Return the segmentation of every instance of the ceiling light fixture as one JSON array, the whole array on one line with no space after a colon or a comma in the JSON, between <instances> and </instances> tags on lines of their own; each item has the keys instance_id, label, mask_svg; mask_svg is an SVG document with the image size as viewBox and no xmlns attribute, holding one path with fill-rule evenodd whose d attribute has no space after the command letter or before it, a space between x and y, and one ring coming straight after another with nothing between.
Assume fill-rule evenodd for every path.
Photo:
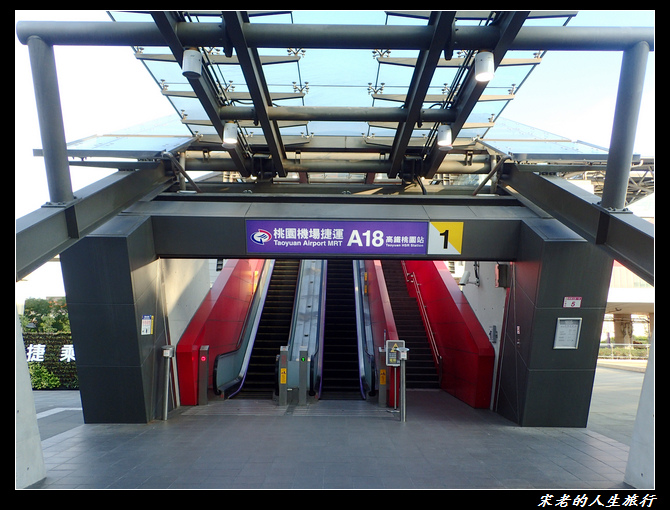
<instances>
[{"instance_id":1,"label":"ceiling light fixture","mask_svg":"<svg viewBox=\"0 0 670 510\"><path fill-rule=\"evenodd\" d=\"M492 80L494 76L494 62L493 53L486 51L479 51L475 58L475 79L479 82L488 82Z\"/></svg>"},{"instance_id":2,"label":"ceiling light fixture","mask_svg":"<svg viewBox=\"0 0 670 510\"><path fill-rule=\"evenodd\" d=\"M202 65L202 55L197 49L193 48L186 49L183 54L182 73L185 77L198 79L201 75Z\"/></svg>"},{"instance_id":3,"label":"ceiling light fixture","mask_svg":"<svg viewBox=\"0 0 670 510\"><path fill-rule=\"evenodd\" d=\"M451 128L448 124L443 124L438 127L437 134L437 145L439 150L446 151L453 149L452 142L452 133Z\"/></svg>"},{"instance_id":4,"label":"ceiling light fixture","mask_svg":"<svg viewBox=\"0 0 670 510\"><path fill-rule=\"evenodd\" d=\"M223 144L222 144L224 148L232 148L236 146L238 140L237 133L237 125L233 122L228 122L224 124L223 140Z\"/></svg>"}]
</instances>

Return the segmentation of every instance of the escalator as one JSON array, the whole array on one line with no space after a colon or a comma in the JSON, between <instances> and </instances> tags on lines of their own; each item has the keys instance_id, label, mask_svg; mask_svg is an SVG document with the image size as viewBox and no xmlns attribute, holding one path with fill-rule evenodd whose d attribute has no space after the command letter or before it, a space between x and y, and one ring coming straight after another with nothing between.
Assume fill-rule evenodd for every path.
<instances>
[{"instance_id":1,"label":"escalator","mask_svg":"<svg viewBox=\"0 0 670 510\"><path fill-rule=\"evenodd\" d=\"M277 382L276 366L276 359L281 347L287 345L290 333L300 260L276 260L274 265L256 335L248 366L242 388L234 397L252 399L272 399Z\"/></svg>"},{"instance_id":2,"label":"escalator","mask_svg":"<svg viewBox=\"0 0 670 510\"><path fill-rule=\"evenodd\" d=\"M439 379L433 356L416 299L409 294L401 261L393 260L382 260L382 267L395 322L398 338L405 341L405 347L409 349L409 355L406 364L406 387L413 389L425 389L440 388Z\"/></svg>"},{"instance_id":3,"label":"escalator","mask_svg":"<svg viewBox=\"0 0 670 510\"><path fill-rule=\"evenodd\" d=\"M328 260L327 269L325 313L325 325L323 349L323 360L321 394L320 399L362 399L360 370L359 365L358 340L353 265L351 260Z\"/></svg>"}]
</instances>

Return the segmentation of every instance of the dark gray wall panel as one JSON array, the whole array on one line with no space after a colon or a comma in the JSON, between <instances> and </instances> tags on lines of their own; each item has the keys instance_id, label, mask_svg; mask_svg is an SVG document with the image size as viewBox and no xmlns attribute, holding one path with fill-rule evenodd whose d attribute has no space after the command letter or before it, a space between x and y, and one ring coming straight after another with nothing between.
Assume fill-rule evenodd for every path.
<instances>
[{"instance_id":1,"label":"dark gray wall panel","mask_svg":"<svg viewBox=\"0 0 670 510\"><path fill-rule=\"evenodd\" d=\"M586 427L588 419L588 413L595 374L595 370L564 370L560 371L538 370L529 371L527 382L527 393L524 400L523 425L531 427Z\"/></svg>"},{"instance_id":2,"label":"dark gray wall panel","mask_svg":"<svg viewBox=\"0 0 670 510\"><path fill-rule=\"evenodd\" d=\"M154 251L152 225L149 217L121 215L79 242L62 254L61 261L77 362L84 415L86 423L109 422L146 422L160 415L159 407L162 375L159 365L162 345L166 343L159 265ZM142 315L153 316L154 329L151 334L141 334Z\"/></svg>"},{"instance_id":3,"label":"dark gray wall panel","mask_svg":"<svg viewBox=\"0 0 670 510\"><path fill-rule=\"evenodd\" d=\"M133 345L123 339L133 339L137 336L135 308L133 304L108 304L100 303L90 304L86 303L70 302L69 298L75 299L74 295L68 294L68 308L75 346L77 367L91 365L108 367L129 366L140 366L140 360L137 342Z\"/></svg>"},{"instance_id":4,"label":"dark gray wall panel","mask_svg":"<svg viewBox=\"0 0 670 510\"><path fill-rule=\"evenodd\" d=\"M499 376L496 408L500 414L524 426L565 426L584 427L587 420L600 336L610 280L612 259L602 251L565 228L555 220L538 218L524 222L520 234L519 259L514 264L514 282L508 299L499 365ZM558 318L575 318L582 318L578 349L554 349L554 341ZM569 296L582 297L581 308L564 308L563 299Z\"/></svg>"},{"instance_id":5,"label":"dark gray wall panel","mask_svg":"<svg viewBox=\"0 0 670 510\"><path fill-rule=\"evenodd\" d=\"M164 257L185 258L246 258L246 231L244 219L238 218L194 217L170 217L158 216L153 218L155 246L157 253Z\"/></svg>"},{"instance_id":6,"label":"dark gray wall panel","mask_svg":"<svg viewBox=\"0 0 670 510\"><path fill-rule=\"evenodd\" d=\"M574 310L536 308L533 321L533 334L531 350L527 359L528 365L536 370L550 370L575 369L594 370L596 363L602 326L603 310L592 309ZM558 317L563 318L577 317L582 318L582 323L578 348L574 350L570 349L553 349L557 321Z\"/></svg>"},{"instance_id":7,"label":"dark gray wall panel","mask_svg":"<svg viewBox=\"0 0 670 510\"><path fill-rule=\"evenodd\" d=\"M147 412L142 390L142 375L136 367L116 367L82 366L77 365L80 382L80 391L84 414L84 422L89 423L146 423L150 418Z\"/></svg>"},{"instance_id":8,"label":"dark gray wall panel","mask_svg":"<svg viewBox=\"0 0 670 510\"><path fill-rule=\"evenodd\" d=\"M66 293L68 297L68 305L76 303L99 304L127 304L127 296L132 290L132 282L129 263L127 255L127 243L125 238L115 237L110 237L104 242L94 242L88 237L79 242L86 242L85 246L73 246L61 254L61 267ZM114 271L101 271L100 267L111 267Z\"/></svg>"}]
</instances>

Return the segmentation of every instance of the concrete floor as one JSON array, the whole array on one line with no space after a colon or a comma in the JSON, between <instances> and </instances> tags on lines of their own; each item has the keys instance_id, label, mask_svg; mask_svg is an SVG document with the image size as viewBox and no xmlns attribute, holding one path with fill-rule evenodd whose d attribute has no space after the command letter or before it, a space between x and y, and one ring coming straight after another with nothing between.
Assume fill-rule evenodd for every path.
<instances>
[{"instance_id":1,"label":"concrete floor","mask_svg":"<svg viewBox=\"0 0 670 510\"><path fill-rule=\"evenodd\" d=\"M170 413L169 420L141 424L84 424L78 391L34 391L47 474L46 479L34 485L33 489L541 489L545 490L630 489L623 481L635 416L644 373L604 367L598 367L587 429L557 428L521 428L489 410L474 409L442 391L407 391L407 421L401 422L398 414L364 401L323 401L303 407L279 407L271 401L228 400L211 402L206 406L184 407Z\"/></svg>"}]
</instances>

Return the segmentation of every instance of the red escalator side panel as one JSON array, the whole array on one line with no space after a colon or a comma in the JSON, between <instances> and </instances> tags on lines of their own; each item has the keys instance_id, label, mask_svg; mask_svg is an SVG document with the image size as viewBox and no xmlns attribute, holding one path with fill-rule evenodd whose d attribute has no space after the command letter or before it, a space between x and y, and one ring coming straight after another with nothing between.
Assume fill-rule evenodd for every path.
<instances>
[{"instance_id":1,"label":"red escalator side panel","mask_svg":"<svg viewBox=\"0 0 670 510\"><path fill-rule=\"evenodd\" d=\"M488 408L490 404L495 353L486 334L469 304L450 272L441 261L416 261L406 261L407 271L413 273L421 287L422 296L439 351L443 359L442 382L442 389L475 408Z\"/></svg>"},{"instance_id":2,"label":"red escalator side panel","mask_svg":"<svg viewBox=\"0 0 670 510\"><path fill-rule=\"evenodd\" d=\"M211 384L214 365L213 360L220 354L231 352L236 349L264 262L263 260L249 259L241 259L228 261L186 328L177 345L176 352L177 369L179 380L180 399L182 405L196 405L198 400L198 358L200 346L209 345L209 372L208 380Z\"/></svg>"},{"instance_id":3,"label":"red escalator side panel","mask_svg":"<svg viewBox=\"0 0 670 510\"><path fill-rule=\"evenodd\" d=\"M392 309L380 260L365 260L365 269L367 276L367 292L375 356L380 356L378 348L385 348L385 340L398 340L398 335ZM394 402L398 384L394 377L393 369L388 369L387 378L387 393L388 402ZM376 366L381 366L379 358Z\"/></svg>"},{"instance_id":4,"label":"red escalator side panel","mask_svg":"<svg viewBox=\"0 0 670 510\"><path fill-rule=\"evenodd\" d=\"M384 340L397 340L398 336L391 306L388 296L386 285L380 260L365 260L365 270L367 274L367 290L375 352L378 352L378 348L384 347Z\"/></svg>"}]
</instances>

